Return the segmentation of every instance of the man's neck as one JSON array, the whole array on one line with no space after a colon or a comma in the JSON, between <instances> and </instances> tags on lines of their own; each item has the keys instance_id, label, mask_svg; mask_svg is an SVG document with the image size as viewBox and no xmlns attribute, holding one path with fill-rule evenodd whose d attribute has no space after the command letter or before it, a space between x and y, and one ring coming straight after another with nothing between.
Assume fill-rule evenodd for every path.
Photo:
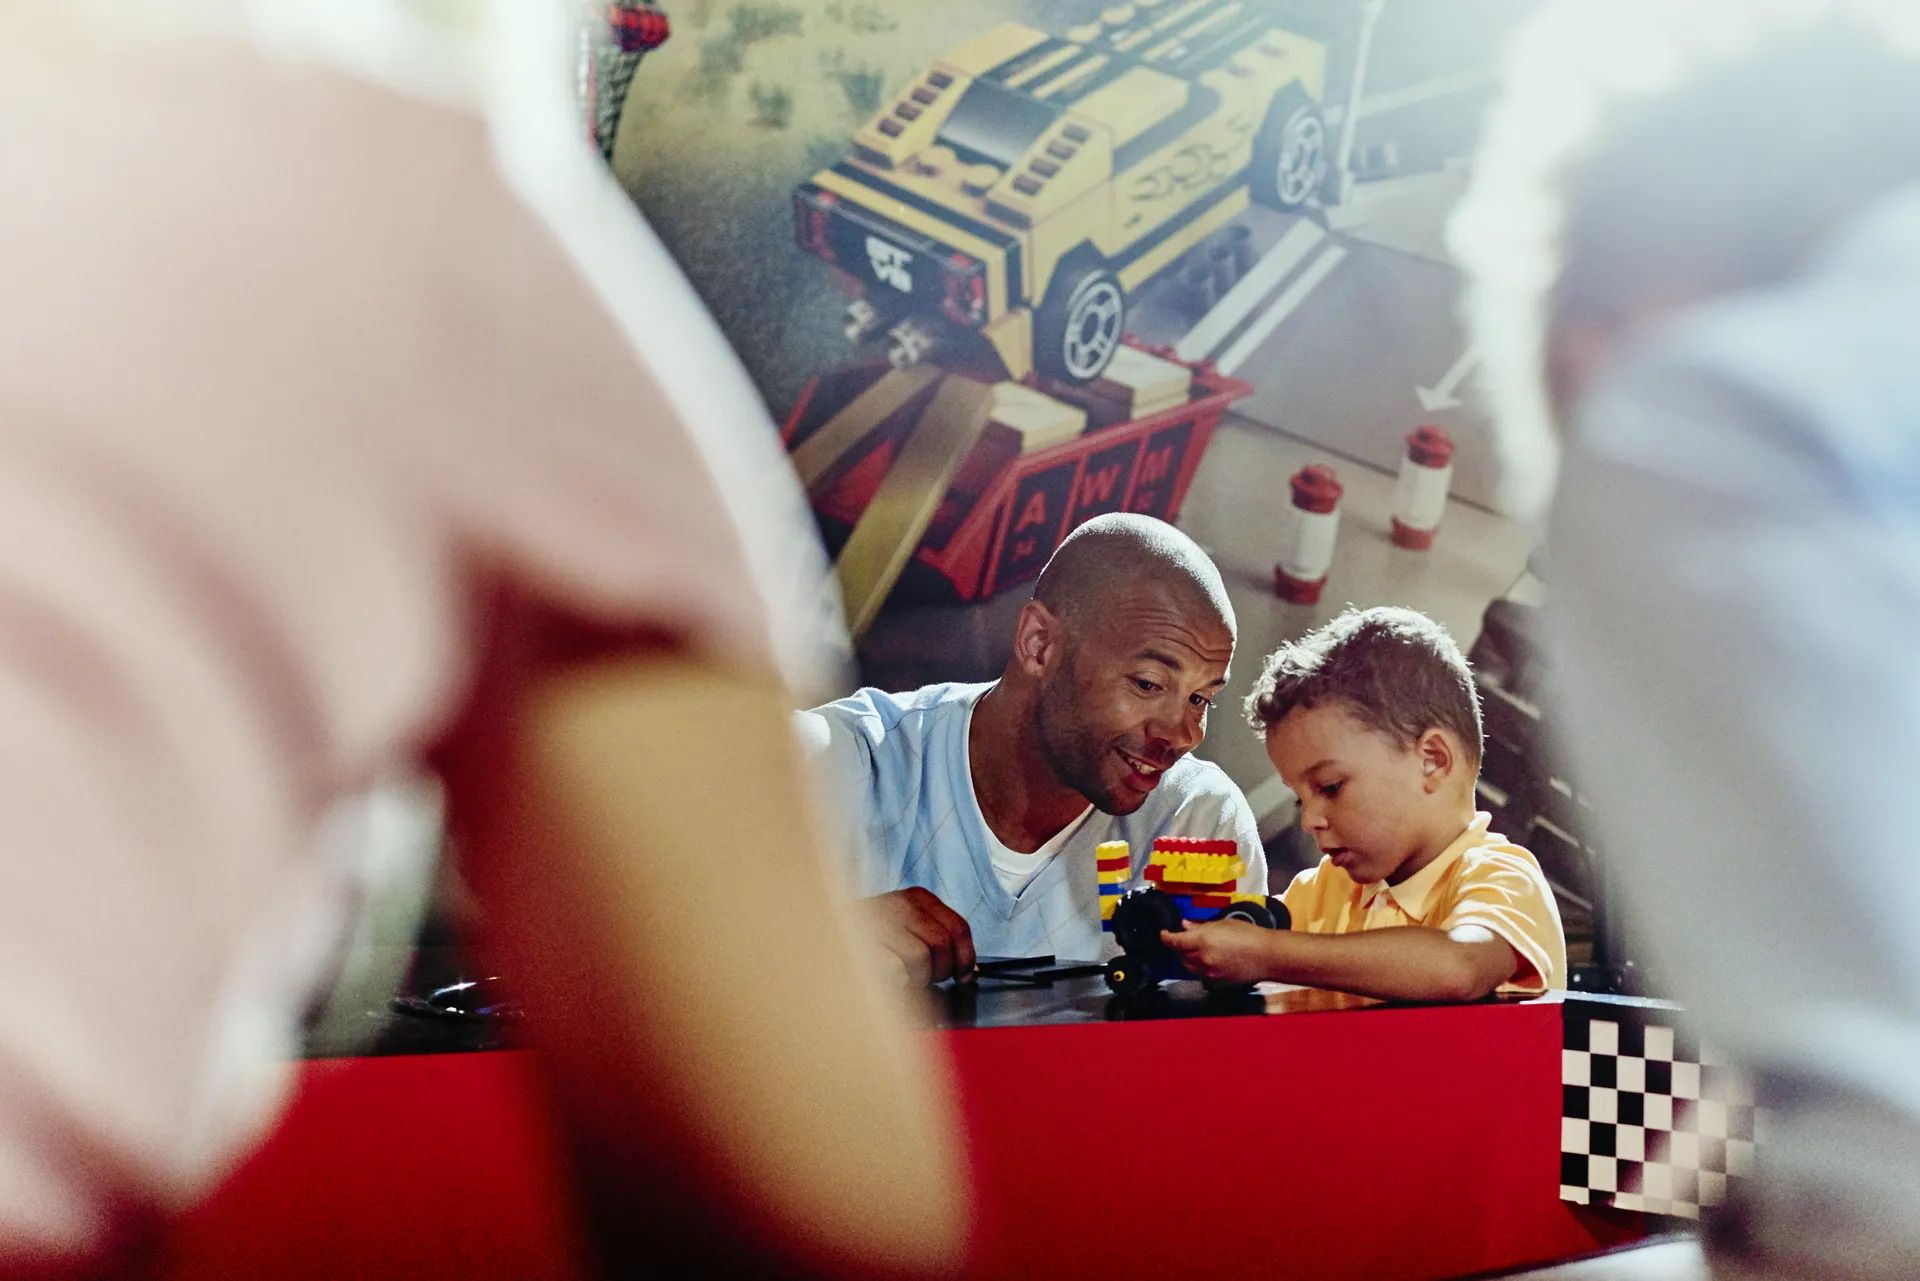
<instances>
[{"instance_id":1,"label":"man's neck","mask_svg":"<svg viewBox=\"0 0 1920 1281\"><path fill-rule=\"evenodd\" d=\"M974 706L968 738L968 763L975 796L989 830L1002 844L1017 852L1032 854L1086 811L1089 803L1082 794L1058 781L1039 746L1034 700L1026 691L1009 687L1004 681L991 687Z\"/></svg>"}]
</instances>

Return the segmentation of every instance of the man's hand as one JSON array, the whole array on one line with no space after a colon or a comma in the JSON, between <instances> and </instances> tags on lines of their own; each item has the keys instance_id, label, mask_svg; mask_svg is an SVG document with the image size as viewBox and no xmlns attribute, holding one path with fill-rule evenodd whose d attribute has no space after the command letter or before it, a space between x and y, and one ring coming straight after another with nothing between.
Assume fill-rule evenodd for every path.
<instances>
[{"instance_id":1,"label":"man's hand","mask_svg":"<svg viewBox=\"0 0 1920 1281\"><path fill-rule=\"evenodd\" d=\"M910 981L921 986L951 978L969 980L974 977L976 957L969 924L933 894L923 888L915 887L862 900L861 905L874 937L900 960Z\"/></svg>"},{"instance_id":2,"label":"man's hand","mask_svg":"<svg viewBox=\"0 0 1920 1281\"><path fill-rule=\"evenodd\" d=\"M1272 977L1275 941L1283 937L1285 933L1262 928L1247 921L1232 919L1200 923L1186 922L1183 932L1162 931L1161 939L1177 952L1192 974L1211 982L1232 984L1254 982Z\"/></svg>"}]
</instances>

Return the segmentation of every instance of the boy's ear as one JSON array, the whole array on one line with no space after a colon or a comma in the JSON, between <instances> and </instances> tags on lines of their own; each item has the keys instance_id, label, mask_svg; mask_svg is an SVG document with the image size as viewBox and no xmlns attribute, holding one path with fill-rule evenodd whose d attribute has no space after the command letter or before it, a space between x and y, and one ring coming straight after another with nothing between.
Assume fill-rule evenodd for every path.
<instances>
[{"instance_id":1,"label":"boy's ear","mask_svg":"<svg viewBox=\"0 0 1920 1281\"><path fill-rule=\"evenodd\" d=\"M1451 778L1459 757L1444 732L1436 728L1425 732L1416 743L1416 750L1422 761L1424 789L1430 793L1436 791Z\"/></svg>"}]
</instances>

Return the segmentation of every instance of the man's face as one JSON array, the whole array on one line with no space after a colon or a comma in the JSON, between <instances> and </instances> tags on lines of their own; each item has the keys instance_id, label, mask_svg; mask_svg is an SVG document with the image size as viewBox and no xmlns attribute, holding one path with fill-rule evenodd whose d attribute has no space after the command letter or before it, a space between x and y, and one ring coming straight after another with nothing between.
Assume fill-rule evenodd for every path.
<instances>
[{"instance_id":1,"label":"man's face","mask_svg":"<svg viewBox=\"0 0 1920 1281\"><path fill-rule=\"evenodd\" d=\"M1420 752L1357 720L1343 704L1331 703L1313 707L1296 707L1267 731L1267 752L1283 780L1300 799L1302 828L1313 836L1321 852L1357 882L1365 884L1389 879L1422 848L1432 801Z\"/></svg>"},{"instance_id":2,"label":"man's face","mask_svg":"<svg viewBox=\"0 0 1920 1281\"><path fill-rule=\"evenodd\" d=\"M1114 590L1099 611L1087 610L1077 626L1065 626L1059 653L1041 677L1038 729L1042 749L1056 776L1106 813L1127 814L1138 809L1159 782L1161 773L1202 741L1212 700L1224 686L1234 643L1232 632L1210 610L1183 601L1163 586L1148 584Z\"/></svg>"}]
</instances>

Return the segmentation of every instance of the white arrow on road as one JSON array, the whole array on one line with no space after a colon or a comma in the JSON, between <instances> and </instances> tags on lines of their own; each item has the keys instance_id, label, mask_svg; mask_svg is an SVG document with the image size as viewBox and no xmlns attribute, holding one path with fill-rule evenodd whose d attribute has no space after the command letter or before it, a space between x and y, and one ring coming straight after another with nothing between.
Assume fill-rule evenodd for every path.
<instances>
[{"instance_id":1,"label":"white arrow on road","mask_svg":"<svg viewBox=\"0 0 1920 1281\"><path fill-rule=\"evenodd\" d=\"M1478 352L1470 345L1459 357L1435 387L1416 387L1415 392L1424 411L1431 413L1460 407L1463 403L1455 394L1467 374L1478 360Z\"/></svg>"}]
</instances>

